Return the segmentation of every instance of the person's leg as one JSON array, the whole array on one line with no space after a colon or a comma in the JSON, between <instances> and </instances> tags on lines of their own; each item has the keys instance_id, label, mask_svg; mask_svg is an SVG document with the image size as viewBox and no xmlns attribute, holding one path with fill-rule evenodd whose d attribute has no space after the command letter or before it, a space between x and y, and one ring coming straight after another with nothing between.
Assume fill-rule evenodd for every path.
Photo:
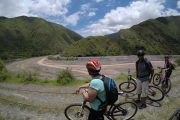
<instances>
[{"instance_id":1,"label":"person's leg","mask_svg":"<svg viewBox=\"0 0 180 120\"><path fill-rule=\"evenodd\" d=\"M137 80L137 93L138 97L136 102L140 102L141 98L142 86L142 82L139 80Z\"/></svg>"},{"instance_id":2,"label":"person's leg","mask_svg":"<svg viewBox=\"0 0 180 120\"><path fill-rule=\"evenodd\" d=\"M146 102L148 93L148 89L149 81L145 81L143 82L142 83L142 94L141 101L142 105L141 103L141 108L145 108L146 106Z\"/></svg>"},{"instance_id":3,"label":"person's leg","mask_svg":"<svg viewBox=\"0 0 180 120\"><path fill-rule=\"evenodd\" d=\"M104 111L96 111L92 109L91 108L90 113L88 119L89 120L104 120L104 115L103 117Z\"/></svg>"},{"instance_id":4,"label":"person's leg","mask_svg":"<svg viewBox=\"0 0 180 120\"><path fill-rule=\"evenodd\" d=\"M167 87L168 85L168 80L172 73L172 70L167 70L166 72L165 79L165 83Z\"/></svg>"}]
</instances>

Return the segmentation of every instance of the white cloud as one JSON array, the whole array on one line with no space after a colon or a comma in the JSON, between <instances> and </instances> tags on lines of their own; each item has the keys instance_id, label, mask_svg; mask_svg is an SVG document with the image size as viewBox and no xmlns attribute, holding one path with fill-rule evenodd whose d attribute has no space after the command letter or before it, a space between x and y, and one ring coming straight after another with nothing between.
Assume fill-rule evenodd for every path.
<instances>
[{"instance_id":1,"label":"white cloud","mask_svg":"<svg viewBox=\"0 0 180 120\"><path fill-rule=\"evenodd\" d=\"M59 16L64 15L68 12L67 5L72 1L70 0L1 0L0 9L0 16L12 17L24 15L33 16L37 16L41 17L48 16Z\"/></svg>"},{"instance_id":2,"label":"white cloud","mask_svg":"<svg viewBox=\"0 0 180 120\"><path fill-rule=\"evenodd\" d=\"M178 1L177 2L177 8L180 9L180 0Z\"/></svg>"},{"instance_id":3,"label":"white cloud","mask_svg":"<svg viewBox=\"0 0 180 120\"><path fill-rule=\"evenodd\" d=\"M105 0L94 0L98 3L103 1Z\"/></svg>"},{"instance_id":4,"label":"white cloud","mask_svg":"<svg viewBox=\"0 0 180 120\"><path fill-rule=\"evenodd\" d=\"M64 18L64 20L66 25L69 24L73 25L73 26L77 25L78 22L80 18L80 14L81 13L77 12L73 14Z\"/></svg>"},{"instance_id":5,"label":"white cloud","mask_svg":"<svg viewBox=\"0 0 180 120\"><path fill-rule=\"evenodd\" d=\"M72 1L70 0L31 0L31 5L29 9L29 12L32 14L36 14L40 16L59 16L64 15L68 12L67 5Z\"/></svg>"},{"instance_id":6,"label":"white cloud","mask_svg":"<svg viewBox=\"0 0 180 120\"><path fill-rule=\"evenodd\" d=\"M107 12L103 18L80 30L79 31L81 34L86 36L91 35L103 35L113 33L118 31L121 29L123 29L128 28L132 26L148 19L156 18L162 16L176 15L180 15L180 14L177 10L171 9L165 9L164 2L165 4L165 0L138 0L140 1L136 1L129 3L131 4L125 7L116 7L118 8L111 10L108 14Z\"/></svg>"},{"instance_id":7,"label":"white cloud","mask_svg":"<svg viewBox=\"0 0 180 120\"><path fill-rule=\"evenodd\" d=\"M85 3L87 4L83 4L80 6L80 10L68 16L65 16L64 19L64 23L62 24L67 25L73 25L73 26L77 25L78 21L79 23L80 18L88 16L89 17L91 17L97 14L94 12L97 11L97 8L92 8L90 3Z\"/></svg>"},{"instance_id":8,"label":"white cloud","mask_svg":"<svg viewBox=\"0 0 180 120\"><path fill-rule=\"evenodd\" d=\"M26 8L25 9L21 1L22 0L1 0L0 3L0 16L10 17L14 17L20 15L25 15L27 13Z\"/></svg>"},{"instance_id":9,"label":"white cloud","mask_svg":"<svg viewBox=\"0 0 180 120\"><path fill-rule=\"evenodd\" d=\"M87 15L90 17L95 16L97 14L95 12L91 12Z\"/></svg>"}]
</instances>

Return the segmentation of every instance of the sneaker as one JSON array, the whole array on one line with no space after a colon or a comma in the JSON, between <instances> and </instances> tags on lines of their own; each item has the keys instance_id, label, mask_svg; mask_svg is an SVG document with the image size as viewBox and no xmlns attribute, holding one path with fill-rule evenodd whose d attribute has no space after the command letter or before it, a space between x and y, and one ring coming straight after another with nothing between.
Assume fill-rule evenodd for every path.
<instances>
[{"instance_id":1,"label":"sneaker","mask_svg":"<svg viewBox=\"0 0 180 120\"><path fill-rule=\"evenodd\" d=\"M147 107L146 104L141 104L139 107L139 109L142 109Z\"/></svg>"}]
</instances>

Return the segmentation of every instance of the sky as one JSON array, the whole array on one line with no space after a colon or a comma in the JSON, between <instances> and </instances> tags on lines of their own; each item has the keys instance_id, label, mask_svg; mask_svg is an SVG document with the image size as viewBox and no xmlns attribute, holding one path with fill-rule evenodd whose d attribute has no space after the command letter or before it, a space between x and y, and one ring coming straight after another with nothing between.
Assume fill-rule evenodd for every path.
<instances>
[{"instance_id":1,"label":"sky","mask_svg":"<svg viewBox=\"0 0 180 120\"><path fill-rule=\"evenodd\" d=\"M111 34L117 32L121 29L125 29L148 19L153 19L159 17L169 16L174 15L172 16L180 15L180 0L0 0L0 16L4 16L10 18L20 16L28 16L39 17L43 18L48 21L60 24L76 32L83 36L93 36Z\"/></svg>"}]
</instances>

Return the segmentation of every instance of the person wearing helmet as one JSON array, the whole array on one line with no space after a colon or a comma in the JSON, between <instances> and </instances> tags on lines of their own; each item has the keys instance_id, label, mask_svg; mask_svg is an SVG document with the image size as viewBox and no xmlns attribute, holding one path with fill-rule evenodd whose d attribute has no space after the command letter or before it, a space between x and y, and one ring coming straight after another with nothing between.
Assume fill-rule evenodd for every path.
<instances>
[{"instance_id":1,"label":"person wearing helmet","mask_svg":"<svg viewBox=\"0 0 180 120\"><path fill-rule=\"evenodd\" d=\"M168 85L168 80L166 79L169 79L170 75L171 77L172 71L173 70L175 69L174 65L170 62L169 57L170 56L166 56L164 57L165 59L165 63L164 67L166 70L165 74L165 78L166 82L165 81L167 87Z\"/></svg>"},{"instance_id":2,"label":"person wearing helmet","mask_svg":"<svg viewBox=\"0 0 180 120\"><path fill-rule=\"evenodd\" d=\"M80 87L79 86L78 92L82 93L84 100L90 103L91 108L90 113L88 119L89 120L104 120L103 113L104 115L105 109L100 109L101 102L106 100L106 97L104 85L103 81L100 79L102 79L102 75L100 75L101 65L99 61L95 59L94 59L87 61L86 67L89 74L92 78L92 80L88 83ZM88 88L88 92L87 92L83 89L80 88ZM102 101L99 100L100 98Z\"/></svg>"},{"instance_id":3,"label":"person wearing helmet","mask_svg":"<svg viewBox=\"0 0 180 120\"><path fill-rule=\"evenodd\" d=\"M141 109L146 107L146 100L148 92L148 86L151 81L154 72L153 67L150 61L148 61L146 57L145 59L144 56L145 54L143 50L139 50L137 53L138 59L136 62L136 69L137 85L137 90L138 98L135 102L139 103L139 108Z\"/></svg>"}]
</instances>

